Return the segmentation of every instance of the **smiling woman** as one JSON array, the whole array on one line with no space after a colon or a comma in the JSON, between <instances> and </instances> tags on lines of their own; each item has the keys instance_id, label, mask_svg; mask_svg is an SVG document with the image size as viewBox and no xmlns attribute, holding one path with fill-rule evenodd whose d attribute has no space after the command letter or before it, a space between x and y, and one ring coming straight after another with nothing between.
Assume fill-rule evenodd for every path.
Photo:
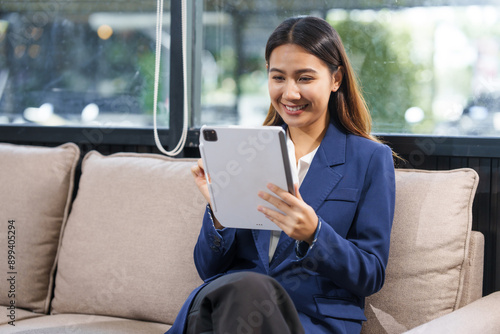
<instances>
[{"instance_id":1,"label":"smiling woman","mask_svg":"<svg viewBox=\"0 0 500 334\"><path fill-rule=\"evenodd\" d=\"M226 228L218 222L219 211L213 212L210 202L207 206L200 233L194 252L194 260L199 274L205 283L195 290L186 301L169 333L236 333L242 331L264 333L359 333L364 320L364 298L382 288L388 258L390 233L394 213L395 189L394 167L390 148L371 137L369 113L353 79L353 74L338 35L326 21L312 16L286 19L272 33L266 46L266 57L269 75L269 92L272 103L268 117L269 124L280 125L286 130L292 176L295 182L293 194L271 183L253 195L265 200L256 209L274 224L272 231ZM200 160L191 170L199 190L209 202L204 166Z\"/></svg>"}]
</instances>

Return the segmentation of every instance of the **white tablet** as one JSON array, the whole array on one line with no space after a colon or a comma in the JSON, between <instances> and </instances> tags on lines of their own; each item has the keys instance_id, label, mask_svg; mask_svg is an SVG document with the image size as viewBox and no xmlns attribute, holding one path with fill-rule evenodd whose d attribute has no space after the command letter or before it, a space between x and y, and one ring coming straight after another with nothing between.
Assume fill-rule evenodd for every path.
<instances>
[{"instance_id":1,"label":"white tablet","mask_svg":"<svg viewBox=\"0 0 500 334\"><path fill-rule=\"evenodd\" d=\"M257 210L258 205L271 206L268 202L261 199L257 193L262 190L270 192L267 188L267 183L273 183L283 189L287 189L290 193L294 193L293 184L286 142L286 134L281 126L242 127L236 126L202 126L200 136L200 152L206 173L212 209L217 219L223 226L228 227L255 229L280 230L278 226L265 217L262 213Z\"/></svg>"}]
</instances>

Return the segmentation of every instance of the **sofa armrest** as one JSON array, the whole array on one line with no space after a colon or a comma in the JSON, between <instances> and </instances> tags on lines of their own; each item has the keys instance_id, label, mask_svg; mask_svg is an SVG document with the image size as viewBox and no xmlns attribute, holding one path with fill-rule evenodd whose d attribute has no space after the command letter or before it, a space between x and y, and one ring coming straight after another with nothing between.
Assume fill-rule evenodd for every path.
<instances>
[{"instance_id":1,"label":"sofa armrest","mask_svg":"<svg viewBox=\"0 0 500 334\"><path fill-rule=\"evenodd\" d=\"M500 309L500 290L473 302L470 304L451 313L433 320L404 333L409 334L421 334L419 333L432 334L436 333L443 334L449 333L458 334L468 334L472 333L491 334L497 334L500 327L500 314L498 310Z\"/></svg>"},{"instance_id":2,"label":"sofa armrest","mask_svg":"<svg viewBox=\"0 0 500 334\"><path fill-rule=\"evenodd\" d=\"M458 309L459 308L463 307L482 297L483 276L484 260L484 237L482 233L477 231L471 231L468 255L464 264L463 268L465 272L460 301Z\"/></svg>"}]
</instances>

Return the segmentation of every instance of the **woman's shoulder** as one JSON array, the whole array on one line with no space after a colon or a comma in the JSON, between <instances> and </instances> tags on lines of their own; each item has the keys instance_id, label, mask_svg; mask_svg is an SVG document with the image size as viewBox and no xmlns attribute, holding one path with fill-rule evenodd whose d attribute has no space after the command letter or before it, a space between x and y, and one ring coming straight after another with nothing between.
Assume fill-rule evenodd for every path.
<instances>
[{"instance_id":1,"label":"woman's shoulder","mask_svg":"<svg viewBox=\"0 0 500 334\"><path fill-rule=\"evenodd\" d=\"M392 151L390 147L383 143L365 137L350 133L337 126L334 122L330 126L324 139L324 145L328 145L329 156L343 157L344 161L350 161L367 162L376 156L383 160L392 159ZM339 159L332 159L336 161Z\"/></svg>"},{"instance_id":2,"label":"woman's shoulder","mask_svg":"<svg viewBox=\"0 0 500 334\"><path fill-rule=\"evenodd\" d=\"M347 134L347 143L351 145L355 150L360 150L366 152L365 153L378 151L379 152L383 152L387 151L392 152L389 146L381 142L375 141L374 140L357 135L353 134Z\"/></svg>"},{"instance_id":3,"label":"woman's shoulder","mask_svg":"<svg viewBox=\"0 0 500 334\"><path fill-rule=\"evenodd\" d=\"M373 171L383 168L385 170L394 169L394 161L392 149L387 145L383 143L374 141L370 139L355 135L347 135L346 161L349 165L354 164Z\"/></svg>"}]
</instances>

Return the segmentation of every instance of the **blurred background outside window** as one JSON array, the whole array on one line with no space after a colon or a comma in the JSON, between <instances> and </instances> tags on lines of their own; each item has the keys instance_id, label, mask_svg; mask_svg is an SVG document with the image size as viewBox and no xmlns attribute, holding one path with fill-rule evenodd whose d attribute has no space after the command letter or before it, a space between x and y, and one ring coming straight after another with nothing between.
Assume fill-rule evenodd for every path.
<instances>
[{"instance_id":1,"label":"blurred background outside window","mask_svg":"<svg viewBox=\"0 0 500 334\"><path fill-rule=\"evenodd\" d=\"M315 15L326 19L339 32L356 71L374 120L374 131L380 133L410 133L461 136L500 136L500 1L412 1L413 6L405 6L405 1L259 1L207 1L205 5L202 98L202 109L194 125L223 123L262 124L270 102L267 92L267 77L264 58L265 43L272 30L286 17L298 15Z\"/></svg>"},{"instance_id":2,"label":"blurred background outside window","mask_svg":"<svg viewBox=\"0 0 500 334\"><path fill-rule=\"evenodd\" d=\"M201 22L189 18L188 23L199 40L188 39L188 43L201 45L190 50L201 53L190 62L191 96L197 103L192 104L191 127L197 128L204 124L228 124L257 125L262 123L270 104L264 58L265 44L270 33L285 18L298 15L312 15L324 18L339 32L356 71L374 120L374 132L452 136L500 136L500 1L396 1L362 0L349 1L313 0L188 0L191 11L198 11ZM152 126L156 0L126 1L116 0L96 2L80 1L0 1L0 124L21 123L25 124L124 127L148 127ZM170 25L169 1L165 0L163 52L158 113L160 126L168 126Z\"/></svg>"},{"instance_id":3,"label":"blurred background outside window","mask_svg":"<svg viewBox=\"0 0 500 334\"><path fill-rule=\"evenodd\" d=\"M152 123L155 48L156 0L137 1L104 1L98 2L58 0L54 1L0 1L0 124L19 123L60 126L69 125L120 127L141 127ZM164 26L163 51L159 105L159 125L168 124L168 93L169 79L169 15L166 11ZM169 11L169 1L165 2L165 10Z\"/></svg>"}]
</instances>

